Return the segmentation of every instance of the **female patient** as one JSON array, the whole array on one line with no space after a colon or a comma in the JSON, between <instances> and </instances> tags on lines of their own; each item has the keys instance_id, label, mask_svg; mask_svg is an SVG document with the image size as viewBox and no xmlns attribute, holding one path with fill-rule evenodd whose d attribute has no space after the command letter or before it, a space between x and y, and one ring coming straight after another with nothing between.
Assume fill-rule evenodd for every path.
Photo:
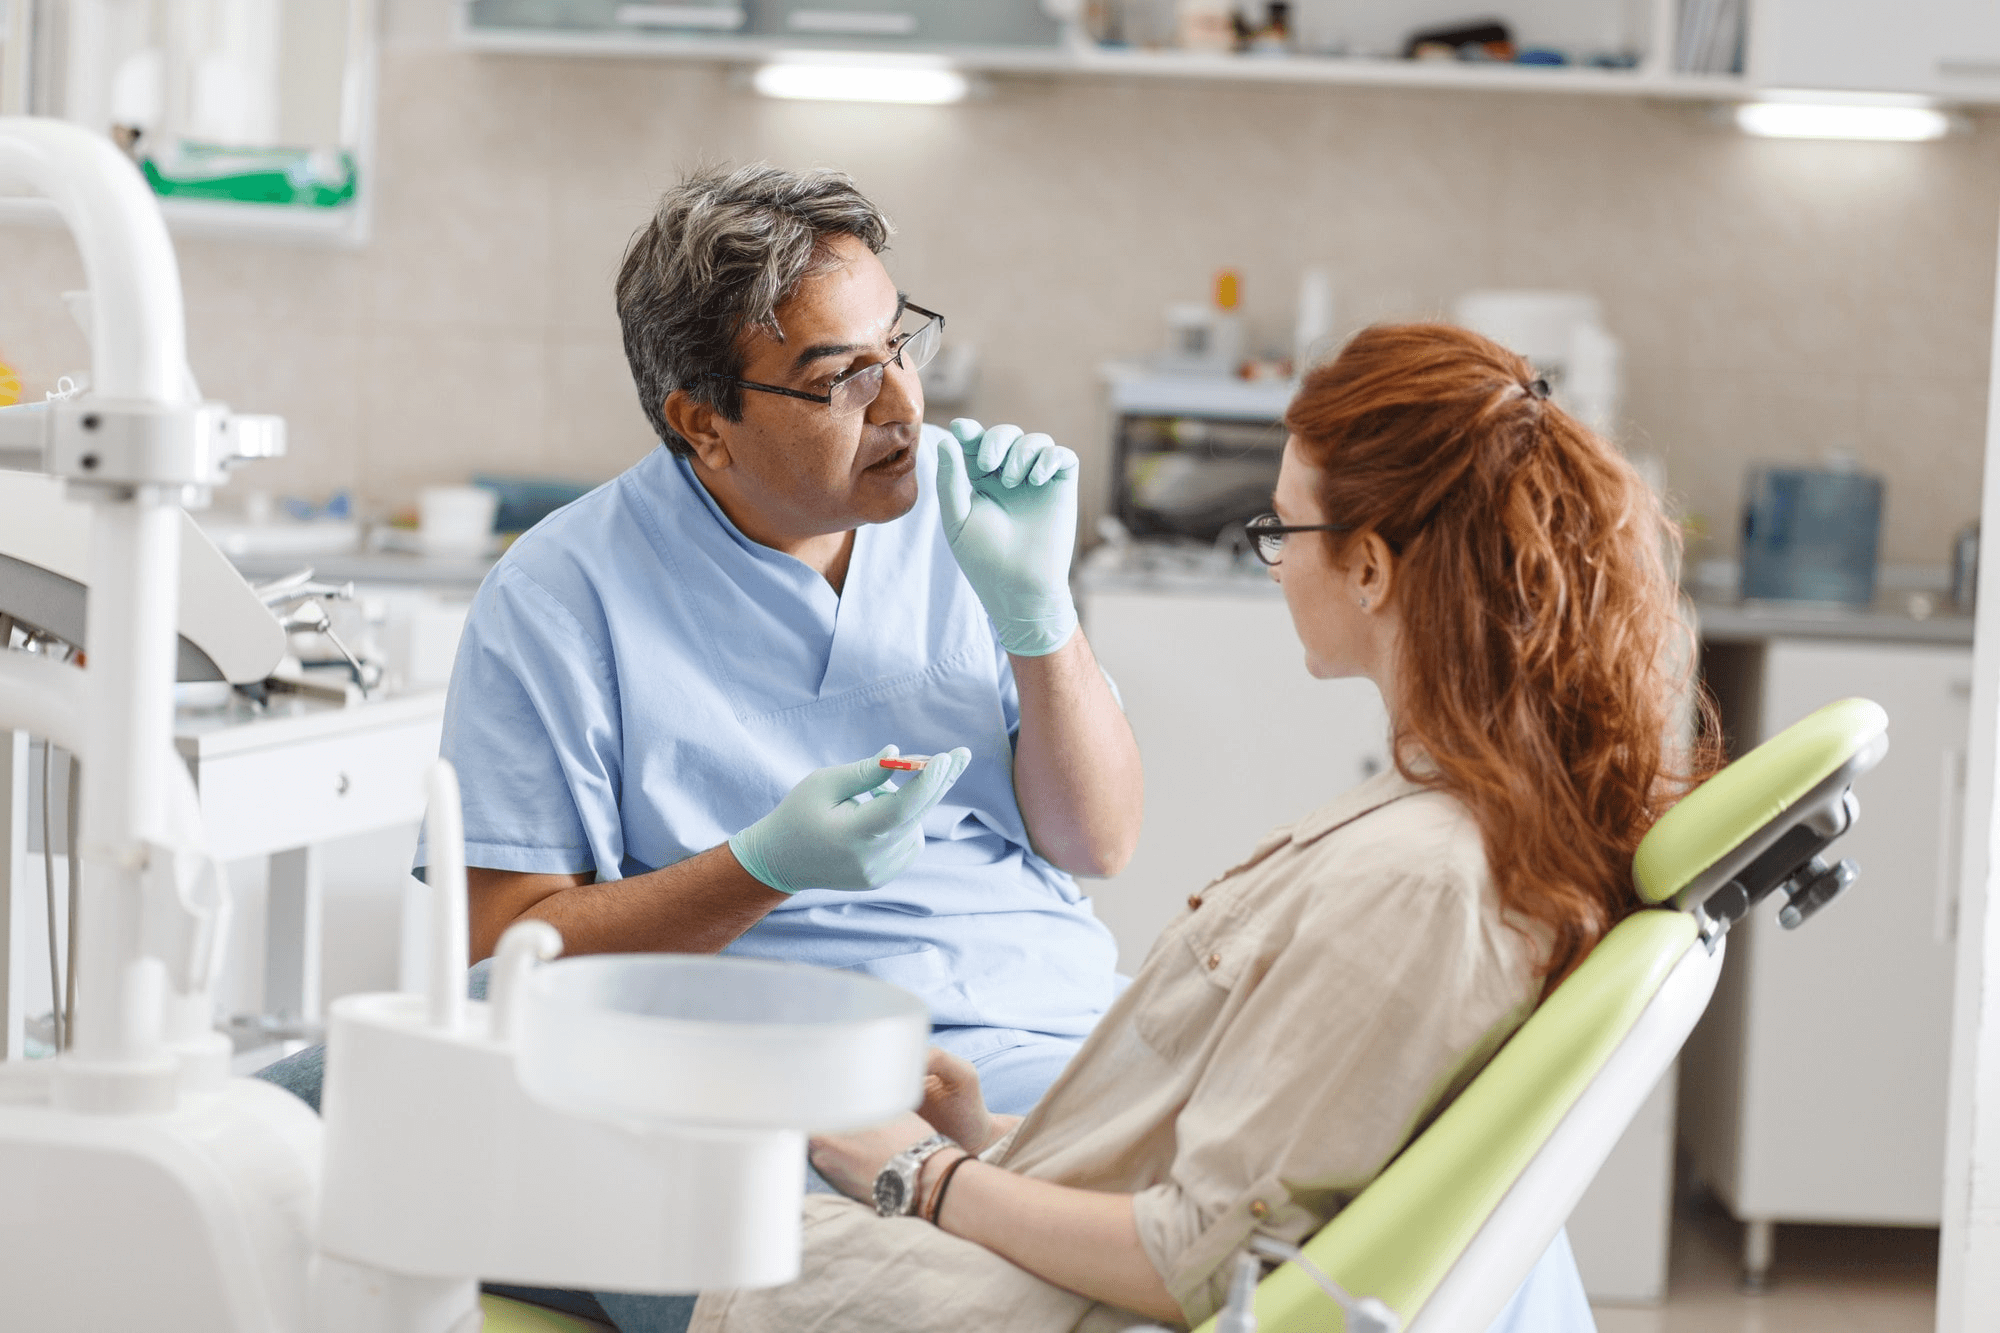
<instances>
[{"instance_id":1,"label":"female patient","mask_svg":"<svg viewBox=\"0 0 2000 1333\"><path fill-rule=\"evenodd\" d=\"M814 1165L844 1193L863 1200L888 1158L939 1130L956 1142L923 1161L915 1216L888 1218L837 1195L808 1198L802 1279L775 1291L704 1293L693 1311L694 1330L1091 1330L1204 1320L1221 1304L1231 1257L1254 1230L1302 1240L1373 1179L1636 900L1628 871L1635 844L1690 776L1669 744L1687 661L1670 569L1674 535L1651 492L1613 449L1554 406L1527 363L1489 341L1446 325L1371 328L1307 378L1291 408L1273 518L1251 525L1316 677L1368 676L1392 718L1395 767L1266 838L1236 867L1192 894L1131 985L1048 1094L1018 1126L985 1112L971 1068L938 1054L921 1111L879 1130L815 1143ZM1309 732L1257 740L1310 747Z\"/></svg>"}]
</instances>

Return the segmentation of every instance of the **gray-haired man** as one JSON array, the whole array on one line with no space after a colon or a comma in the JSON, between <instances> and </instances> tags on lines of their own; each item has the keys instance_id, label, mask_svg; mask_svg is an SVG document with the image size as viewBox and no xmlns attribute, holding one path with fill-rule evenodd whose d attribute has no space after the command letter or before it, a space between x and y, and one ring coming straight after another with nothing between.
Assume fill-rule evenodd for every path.
<instances>
[{"instance_id":1,"label":"gray-haired man","mask_svg":"<svg viewBox=\"0 0 2000 1333\"><path fill-rule=\"evenodd\" d=\"M899 293L879 259L889 224L844 176L761 167L695 175L673 190L629 247L616 287L624 340L643 409L666 446L521 538L482 585L455 665L443 745L464 786L474 956L486 956L508 924L532 916L555 924L571 953L635 950L719 951L862 970L914 991L931 1005L939 1044L973 1062L999 1102L1031 1105L1111 1000L1113 945L1070 876L1116 871L1136 843L1141 809L1139 760L1129 729L1077 626L1065 582L1075 523L1075 457L1045 437L960 423L960 438L923 425L917 363L935 350L942 320ZM893 794L882 792L884 747L937 757Z\"/></svg>"}]
</instances>

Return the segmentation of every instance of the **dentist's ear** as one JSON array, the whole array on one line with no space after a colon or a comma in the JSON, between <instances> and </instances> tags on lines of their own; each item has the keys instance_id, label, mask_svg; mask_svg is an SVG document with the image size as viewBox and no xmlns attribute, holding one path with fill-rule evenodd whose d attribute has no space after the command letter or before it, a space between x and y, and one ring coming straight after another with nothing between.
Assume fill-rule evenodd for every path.
<instances>
[{"instance_id":1,"label":"dentist's ear","mask_svg":"<svg viewBox=\"0 0 2000 1333\"><path fill-rule=\"evenodd\" d=\"M691 398L684 389L674 389L662 403L662 413L668 425L686 441L703 467L712 472L725 471L732 464L732 455L718 427L720 415L714 408Z\"/></svg>"}]
</instances>

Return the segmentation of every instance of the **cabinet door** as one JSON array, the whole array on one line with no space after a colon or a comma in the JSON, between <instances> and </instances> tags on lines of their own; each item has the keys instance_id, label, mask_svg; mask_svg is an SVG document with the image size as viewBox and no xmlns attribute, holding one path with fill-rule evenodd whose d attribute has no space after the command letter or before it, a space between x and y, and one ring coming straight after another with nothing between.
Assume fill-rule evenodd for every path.
<instances>
[{"instance_id":1,"label":"cabinet door","mask_svg":"<svg viewBox=\"0 0 2000 1333\"><path fill-rule=\"evenodd\" d=\"M1836 1222L1936 1225L1940 1218L1953 968L1951 916L1969 720L1971 653L1957 648L1848 646L1777 641L1767 651L1761 729L1766 737L1832 699L1862 694L1881 703L1890 715L1890 751L1879 767L1856 784L1860 822L1833 850L1860 866L1860 879L1847 895L1795 932L1782 930L1765 910L1730 934L1730 950L1745 971L1742 1130L1736 1210L1740 1216Z\"/></svg>"},{"instance_id":2,"label":"cabinet door","mask_svg":"<svg viewBox=\"0 0 2000 1333\"><path fill-rule=\"evenodd\" d=\"M1748 59L1751 82L1759 87L1938 94L1985 100L2000 97L2000 8L1990 0L1752 0Z\"/></svg>"},{"instance_id":3,"label":"cabinet door","mask_svg":"<svg viewBox=\"0 0 2000 1333\"><path fill-rule=\"evenodd\" d=\"M1125 872L1089 886L1099 915L1118 937L1121 969L1135 970L1161 928L1208 879L1238 861L1271 827L1294 821L1381 768L1386 761L1386 718L1373 685L1365 680L1317 681L1308 676L1284 603L1276 595L1097 592L1086 595L1082 612L1094 651L1119 688L1146 766L1146 815L1138 850Z\"/></svg>"}]
</instances>

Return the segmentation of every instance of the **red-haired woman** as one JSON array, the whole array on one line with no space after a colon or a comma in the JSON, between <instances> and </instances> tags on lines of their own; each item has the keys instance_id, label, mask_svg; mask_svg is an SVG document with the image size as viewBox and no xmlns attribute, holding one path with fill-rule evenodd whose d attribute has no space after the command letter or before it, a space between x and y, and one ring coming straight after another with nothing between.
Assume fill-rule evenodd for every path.
<instances>
[{"instance_id":1,"label":"red-haired woman","mask_svg":"<svg viewBox=\"0 0 2000 1333\"><path fill-rule=\"evenodd\" d=\"M1636 843L1697 767L1673 742L1691 656L1676 608L1673 527L1620 453L1554 405L1527 362L1489 341L1445 325L1370 328L1306 379L1292 407L1274 515L1252 533L1283 590L1312 676L1373 679L1391 715L1396 766L1267 837L1235 868L1192 894L1131 985L1033 1113L1017 1125L986 1113L970 1068L939 1057L921 1111L877 1131L816 1142L812 1160L829 1182L863 1200L890 1157L939 1132L950 1139L916 1170L913 1215L893 1218L836 1195L808 1198L802 1280L774 1291L704 1293L691 1325L697 1330L1102 1330L1143 1322L1199 1323L1221 1304L1230 1260L1255 1230L1300 1241L1362 1189L1616 922L1637 907L1628 869ZM1309 733L1267 741L1311 746Z\"/></svg>"}]
</instances>

